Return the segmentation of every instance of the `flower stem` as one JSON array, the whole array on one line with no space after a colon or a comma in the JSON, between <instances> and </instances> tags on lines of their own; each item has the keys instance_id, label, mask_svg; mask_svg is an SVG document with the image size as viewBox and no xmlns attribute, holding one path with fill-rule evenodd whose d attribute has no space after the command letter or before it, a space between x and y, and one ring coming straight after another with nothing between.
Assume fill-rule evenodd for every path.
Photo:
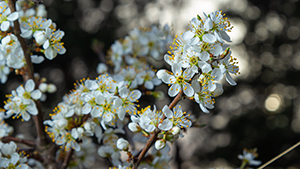
<instances>
[{"instance_id":1,"label":"flower stem","mask_svg":"<svg viewBox=\"0 0 300 169\"><path fill-rule=\"evenodd\" d=\"M136 161L135 163L134 161L134 165L132 169L137 169L140 163L144 157L145 155L153 144L154 144L158 135L158 133L161 131L158 129L156 129L150 137L146 143L145 147L142 150L138 156L137 160ZM173 100L170 104L169 107L169 109L173 109L173 108L181 99L182 95L182 91L181 90L178 94ZM164 120L166 118L164 114L162 120Z\"/></svg>"},{"instance_id":2,"label":"flower stem","mask_svg":"<svg viewBox=\"0 0 300 169\"><path fill-rule=\"evenodd\" d=\"M243 160L243 161L240 167L238 168L240 169L244 169L245 165L246 167L247 162Z\"/></svg>"}]
</instances>

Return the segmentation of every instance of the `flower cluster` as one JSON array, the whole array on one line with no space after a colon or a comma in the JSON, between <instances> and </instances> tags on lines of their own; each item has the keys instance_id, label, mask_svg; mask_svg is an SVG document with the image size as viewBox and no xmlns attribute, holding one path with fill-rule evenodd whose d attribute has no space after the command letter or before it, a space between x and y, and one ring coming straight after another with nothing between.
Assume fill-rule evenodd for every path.
<instances>
[{"instance_id":1,"label":"flower cluster","mask_svg":"<svg viewBox=\"0 0 300 169\"><path fill-rule=\"evenodd\" d=\"M170 168L169 163L172 158L172 157L167 154L170 152L170 148L167 144L163 149L159 150L153 149L152 153L152 157L154 158L151 162L147 163L143 163L141 164L141 168L154 169L162 168L164 169L168 169Z\"/></svg>"},{"instance_id":2,"label":"flower cluster","mask_svg":"<svg viewBox=\"0 0 300 169\"><path fill-rule=\"evenodd\" d=\"M77 88L70 93L69 95L65 96L63 102L59 103L55 109L55 113L51 115L52 120L47 120L43 123L48 125L47 130L48 133L58 145L66 145L66 149L71 147L78 151L80 150L80 147L75 140L80 140L88 136L92 136L96 133L96 137L100 138L100 131L102 134L102 129L96 130L101 127L106 130L109 127L116 127L118 120L123 121L126 114L137 114L137 103L142 93L138 90L130 90L127 83L121 82L117 83L113 78L106 75L101 75L95 80L81 80L81 82L77 84Z\"/></svg>"},{"instance_id":3,"label":"flower cluster","mask_svg":"<svg viewBox=\"0 0 300 169\"><path fill-rule=\"evenodd\" d=\"M111 49L108 53L108 57L110 61L114 67L114 72L118 72L121 67L125 67L124 64L138 66L138 68L142 68L145 63L149 57L156 59L160 59L163 53L167 50L166 45L171 42L171 36L168 24L161 28L155 25L150 28L142 30L136 28L128 33L130 34L123 39L117 40L111 45Z\"/></svg>"},{"instance_id":4,"label":"flower cluster","mask_svg":"<svg viewBox=\"0 0 300 169\"><path fill-rule=\"evenodd\" d=\"M239 68L237 65L236 59L231 56L229 45L225 43L225 41L230 42L230 38L226 32L230 32L232 28L229 21L224 16L221 11L216 11L208 15L204 14L206 19L202 20L199 15L197 18L193 18L190 23L190 29L181 35L181 37L176 36L173 43L174 46L169 47L173 50L168 52L164 57L165 61L171 66L172 72L162 69L157 72L157 77L170 86L168 93L171 97L176 96L181 90L186 96L195 100L199 105L202 111L208 113L207 109L213 109L215 100L211 97L216 97L223 93L222 85L218 83L223 77L225 75L227 82L232 85L236 85L236 82L232 78L230 74L238 74Z\"/></svg>"},{"instance_id":5,"label":"flower cluster","mask_svg":"<svg viewBox=\"0 0 300 169\"><path fill-rule=\"evenodd\" d=\"M171 34L167 25L162 28L154 26L148 29L134 29L123 39L115 41L108 52L109 63L114 67L114 73L110 74L107 66L103 63L98 64L97 71L100 75L95 79L83 79L75 84L76 88L63 97L62 101L54 108L49 120L44 120L45 130L54 143L60 146L55 160L60 161L66 156L67 151L74 149L74 158L69 157L69 167L78 166L88 168L95 162L94 152L104 158L110 158L113 165L122 168L130 167L137 163L135 159L139 156L130 145L130 140L124 129L126 127L135 134L133 141L144 141L151 138L150 143L154 145L153 152L149 157L153 161L141 163L141 168L169 168L168 163L171 158L168 154L169 149L167 142L175 142L179 137L183 137L182 131L192 127L191 119L178 103L181 98L188 98L197 102L203 112L208 113L208 109L214 108L215 98L223 93L223 86L219 82L224 76L229 84L236 85L231 75L239 73L236 59L232 57L229 46L226 42L230 42L230 38L227 33L232 29L229 21L224 16L220 10L205 16L203 21L199 16L190 21L190 29L175 39L168 53L163 58L171 66L171 71L164 69L157 71L150 65L158 61L166 50L167 44L171 42ZM46 18L47 12L44 5L35 5L19 0L16 5L16 12L11 12L6 1L0 1L0 27L1 31L0 38L0 83L5 83L12 68L24 75L27 74L25 57L22 38L33 40L31 59L33 63L38 64L44 62L44 57L38 54L43 53L47 59L52 60L59 54L64 54L66 50L61 41L65 31L57 30L56 25L52 20ZM27 80L24 86L20 86L8 95L4 108L0 110L0 138L7 136L12 133L12 128L4 123L4 118L21 118L25 121L29 121L32 115L38 115L37 100L45 101L45 92L53 93L57 90L55 85L46 83L43 78L36 77L38 84L32 79ZM12 142L5 144L0 141L0 168L19 168L24 169L29 168L26 163L27 159L23 153L17 153L16 144ZM157 95L156 92L149 92L163 82L170 86L168 93L171 97L177 96L169 106L165 105L161 110L157 110L155 105L141 108L138 103L142 95ZM21 35L15 35L11 32L14 25L13 20L20 24ZM251 164L252 157L245 153L240 158ZM127 152L128 159L122 163L120 151ZM95 137L100 145L97 150L91 137ZM39 161L31 160L32 166L40 166ZM129 150L133 149L133 153Z\"/></svg>"},{"instance_id":6,"label":"flower cluster","mask_svg":"<svg viewBox=\"0 0 300 169\"><path fill-rule=\"evenodd\" d=\"M31 79L30 79L25 83L25 88L21 85L15 90L13 90L11 94L7 95L8 99L5 103L4 109L8 110L5 112L7 117L9 117L13 116L13 118L17 118L22 117L22 120L29 121L31 117L30 115L37 115L38 111L35 102L35 100L41 99L42 93L39 89L35 89L35 82Z\"/></svg>"},{"instance_id":7,"label":"flower cluster","mask_svg":"<svg viewBox=\"0 0 300 169\"><path fill-rule=\"evenodd\" d=\"M0 110L0 138L10 135L13 131L13 127L12 127L5 123L4 118L5 120L5 113L4 115L5 110L1 109Z\"/></svg>"},{"instance_id":8,"label":"flower cluster","mask_svg":"<svg viewBox=\"0 0 300 169\"><path fill-rule=\"evenodd\" d=\"M139 111L137 115L132 115L131 118L132 122L128 123L128 128L133 132L140 132L147 137L156 129L163 131L157 135L159 135L158 139L155 144L155 149L159 150L165 147L167 141L173 142L177 140L179 136L183 136L181 133L181 129L183 128L187 129L191 127L192 123L188 118L189 115L182 111L181 105L178 105L173 108L173 111L169 109L169 107L165 105L161 111L157 111L155 105L152 111L149 106Z\"/></svg>"},{"instance_id":9,"label":"flower cluster","mask_svg":"<svg viewBox=\"0 0 300 169\"><path fill-rule=\"evenodd\" d=\"M22 34L20 35L24 38L30 39L33 37L36 43L37 47L41 46L44 48L42 49L37 48L41 51L40 52L44 53L45 57L50 60L54 59L57 55L58 54L63 55L66 51L61 40L64 35L64 31L58 30L56 28L56 24L51 21L53 20L45 18L46 13L45 8L43 5L38 5L36 9L36 10L31 9L33 8L26 8L26 6L20 6L19 7L19 12L20 18L19 20L21 28ZM41 58L38 57L33 59L33 62L42 62ZM21 4L22 5L22 1Z\"/></svg>"},{"instance_id":10,"label":"flower cluster","mask_svg":"<svg viewBox=\"0 0 300 169\"><path fill-rule=\"evenodd\" d=\"M27 160L27 157L24 152L17 153L17 145L12 141L8 143L4 143L0 141L0 168L6 168L23 169L27 169L30 167L26 164Z\"/></svg>"},{"instance_id":11,"label":"flower cluster","mask_svg":"<svg viewBox=\"0 0 300 169\"><path fill-rule=\"evenodd\" d=\"M35 7L29 4L24 1L17 1L16 6L17 11L13 12L12 13L8 5L5 1L0 1L0 13L1 17L0 22L1 35L0 38L1 42L0 47L0 82L4 84L7 80L7 76L10 72L10 68L15 69L22 69L26 64L24 52L20 42L15 34L11 33L11 31L14 26L13 21L18 21L21 27L21 37L29 39L34 37L35 42L34 46L35 48L32 52L36 52L44 54L46 58L51 60L57 56L57 54L64 54L66 51L61 40L64 35L64 31L56 30L56 24L50 19L45 19L47 11L46 12L44 5L40 4ZM39 64L44 61L44 57L34 54L30 55L32 63Z\"/></svg>"}]
</instances>

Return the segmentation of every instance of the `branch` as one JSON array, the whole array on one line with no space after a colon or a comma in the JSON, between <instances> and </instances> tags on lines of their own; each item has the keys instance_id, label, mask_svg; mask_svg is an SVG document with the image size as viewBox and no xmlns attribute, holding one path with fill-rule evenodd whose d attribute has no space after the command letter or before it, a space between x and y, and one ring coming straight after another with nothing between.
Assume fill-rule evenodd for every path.
<instances>
[{"instance_id":1,"label":"branch","mask_svg":"<svg viewBox=\"0 0 300 169\"><path fill-rule=\"evenodd\" d=\"M137 169L140 163L144 157L145 155L153 144L155 143L157 136L160 131L159 129L156 129L149 139L146 143L145 147L142 150L137 159L137 160L132 169ZM170 104L169 107L169 109L173 109L173 108L180 100L182 95L182 91L181 90L178 94ZM163 115L162 120L164 120L166 118L165 115Z\"/></svg>"},{"instance_id":2,"label":"branch","mask_svg":"<svg viewBox=\"0 0 300 169\"><path fill-rule=\"evenodd\" d=\"M22 143L29 146L35 146L35 142L33 141L28 140L24 140L19 138L8 136L4 137L2 139L3 142L15 141L14 142Z\"/></svg>"},{"instance_id":3,"label":"branch","mask_svg":"<svg viewBox=\"0 0 300 169\"><path fill-rule=\"evenodd\" d=\"M30 54L26 44L25 39L20 36L21 33L19 21L17 19L14 23L13 31L20 43L24 54L26 63L25 68L26 73L22 75L25 82L29 79L33 79L34 81L34 72L33 65L31 61ZM38 115L33 115L33 119L35 124L37 135L37 146L44 145L48 142L46 138L46 134L44 131L43 118L42 114L41 103L38 101L35 102L38 110ZM8 4L10 8L11 12L15 12L16 10L15 6L16 0L8 0ZM38 87L37 84L35 85L36 89Z\"/></svg>"},{"instance_id":4,"label":"branch","mask_svg":"<svg viewBox=\"0 0 300 169\"><path fill-rule=\"evenodd\" d=\"M68 166L74 151L75 150L71 148L71 149L67 154L65 158L61 167L61 169L66 169Z\"/></svg>"},{"instance_id":5,"label":"branch","mask_svg":"<svg viewBox=\"0 0 300 169\"><path fill-rule=\"evenodd\" d=\"M263 169L264 168L276 160L288 153L292 150L299 146L300 145L300 141L294 145L283 152L272 159L270 160L266 163L258 168L259 169Z\"/></svg>"}]
</instances>

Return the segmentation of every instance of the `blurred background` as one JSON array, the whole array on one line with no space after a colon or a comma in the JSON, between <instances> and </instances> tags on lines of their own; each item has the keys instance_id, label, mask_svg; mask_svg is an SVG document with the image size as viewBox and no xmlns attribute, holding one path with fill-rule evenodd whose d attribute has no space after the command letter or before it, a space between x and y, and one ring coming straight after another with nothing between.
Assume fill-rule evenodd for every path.
<instances>
[{"instance_id":1,"label":"blurred background","mask_svg":"<svg viewBox=\"0 0 300 169\"><path fill-rule=\"evenodd\" d=\"M241 162L237 159L238 154L242 154L243 148L258 148L259 159L264 163L282 152L300 140L300 51L300 10L300 4L298 0L211 0L207 1L203 0L44 0L48 13L48 17L54 21L59 29L63 30L66 34L63 39L67 51L66 55L58 56L52 61L47 60L35 67L36 72L40 72L41 77L46 77L48 82L56 84L59 92L48 96L48 102L44 104L46 112L50 112L60 102L63 95L73 88L73 83L77 80L88 77L93 78L97 76L96 69L101 57L115 40L126 36L132 28L148 27L154 24L169 24L173 33L178 34L187 30L188 22L198 14L203 16L202 12L209 13L219 9L224 11L234 27L230 35L232 39L231 48L234 56L238 58L241 75L234 77L238 84L235 88L224 82L224 94L217 98L215 108L208 115L202 112L196 103L184 101L184 110L188 110L192 107L192 111L206 127L202 128L191 128L178 143L171 145L171 152L174 157L171 163L171 169L195 169L223 167L228 168L235 168L240 166ZM293 169L300 168L300 147L271 164L268 168L286 168ZM17 87L21 82L21 77L11 73L6 85L0 84L0 98L4 100L4 95ZM163 102L157 103L159 108L170 102L168 97ZM12 124L15 128L15 132L19 133L20 125ZM29 123L21 124L31 128L33 123ZM96 54L94 46L96 41L98 46ZM167 88L162 87L166 92Z\"/></svg>"}]
</instances>

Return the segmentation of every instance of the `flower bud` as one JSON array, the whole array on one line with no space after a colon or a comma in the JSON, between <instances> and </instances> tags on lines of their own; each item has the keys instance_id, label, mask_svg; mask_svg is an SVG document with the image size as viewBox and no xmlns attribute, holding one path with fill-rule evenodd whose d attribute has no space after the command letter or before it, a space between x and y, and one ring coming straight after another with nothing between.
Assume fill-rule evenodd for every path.
<instances>
[{"instance_id":1,"label":"flower bud","mask_svg":"<svg viewBox=\"0 0 300 169\"><path fill-rule=\"evenodd\" d=\"M107 65L103 63L99 63L97 67L97 70L96 70L98 74L102 74L107 72L108 70L107 66L105 66Z\"/></svg>"},{"instance_id":2,"label":"flower bud","mask_svg":"<svg viewBox=\"0 0 300 169\"><path fill-rule=\"evenodd\" d=\"M174 126L171 130L171 133L174 135L178 135L180 132L180 128L178 126Z\"/></svg>"},{"instance_id":3,"label":"flower bud","mask_svg":"<svg viewBox=\"0 0 300 169\"><path fill-rule=\"evenodd\" d=\"M47 91L48 85L45 83L41 83L39 86L39 90L44 93Z\"/></svg>"},{"instance_id":4,"label":"flower bud","mask_svg":"<svg viewBox=\"0 0 300 169\"><path fill-rule=\"evenodd\" d=\"M130 122L128 125L129 130L133 132L135 132L139 131L139 125L138 124L134 122Z\"/></svg>"},{"instance_id":5,"label":"flower bud","mask_svg":"<svg viewBox=\"0 0 300 169\"><path fill-rule=\"evenodd\" d=\"M57 87L53 84L48 84L48 86L47 90L49 93L53 93L57 91Z\"/></svg>"},{"instance_id":6,"label":"flower bud","mask_svg":"<svg viewBox=\"0 0 300 169\"><path fill-rule=\"evenodd\" d=\"M122 138L119 138L117 141L117 148L121 150L127 150L129 146L129 142L126 140Z\"/></svg>"},{"instance_id":7,"label":"flower bud","mask_svg":"<svg viewBox=\"0 0 300 169\"><path fill-rule=\"evenodd\" d=\"M166 144L165 141L166 140L160 139L162 140L157 140L155 143L155 148L158 150L160 150L164 148Z\"/></svg>"}]
</instances>

